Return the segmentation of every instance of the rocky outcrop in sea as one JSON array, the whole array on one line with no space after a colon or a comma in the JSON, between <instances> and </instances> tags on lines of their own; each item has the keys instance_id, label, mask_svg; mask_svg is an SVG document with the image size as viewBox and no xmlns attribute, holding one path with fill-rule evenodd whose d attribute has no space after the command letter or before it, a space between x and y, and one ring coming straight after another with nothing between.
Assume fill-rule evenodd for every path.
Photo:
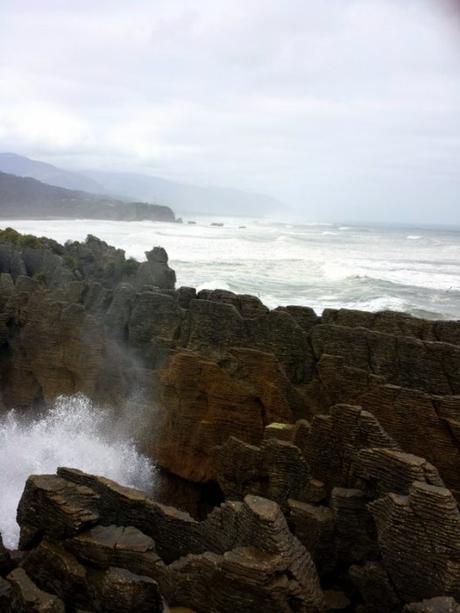
<instances>
[{"instance_id":1,"label":"rocky outcrop in sea","mask_svg":"<svg viewBox=\"0 0 460 613\"><path fill-rule=\"evenodd\" d=\"M19 550L10 552L0 545L0 611L161 611L180 606L199 612L285 612L358 611L362 613L459 613L460 604L460 322L423 320L395 312L368 313L346 310L326 310L320 317L307 307L283 307L270 311L255 297L218 290L175 289L175 277L164 249L154 247L143 264L127 259L124 253L91 236L83 243L58 244L52 241L21 236L11 230L0 233L0 312L1 408L35 413L61 395L81 393L115 413L124 407L142 406L145 419L138 444L156 463L159 471L156 491L150 495L68 467L60 467L54 475L30 475L18 508Z\"/></svg>"}]
</instances>

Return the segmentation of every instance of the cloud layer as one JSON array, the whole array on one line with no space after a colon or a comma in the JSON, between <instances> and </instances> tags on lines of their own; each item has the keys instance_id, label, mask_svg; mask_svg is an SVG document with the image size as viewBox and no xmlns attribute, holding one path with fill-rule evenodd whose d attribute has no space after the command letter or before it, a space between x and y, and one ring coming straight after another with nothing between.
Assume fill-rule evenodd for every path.
<instances>
[{"instance_id":1,"label":"cloud layer","mask_svg":"<svg viewBox=\"0 0 460 613\"><path fill-rule=\"evenodd\" d=\"M195 183L225 185L266 192L284 201L303 219L460 223L460 21L454 0L330 0L320 3L310 0L142 0L125 1L3 0L0 6L0 147L69 167L144 172Z\"/></svg>"}]
</instances>

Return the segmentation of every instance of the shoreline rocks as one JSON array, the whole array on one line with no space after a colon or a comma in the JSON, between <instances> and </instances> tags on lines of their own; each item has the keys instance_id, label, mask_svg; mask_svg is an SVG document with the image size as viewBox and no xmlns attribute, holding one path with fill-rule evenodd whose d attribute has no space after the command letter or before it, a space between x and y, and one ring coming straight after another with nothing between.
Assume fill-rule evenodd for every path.
<instances>
[{"instance_id":1,"label":"shoreline rocks","mask_svg":"<svg viewBox=\"0 0 460 613\"><path fill-rule=\"evenodd\" d=\"M33 412L63 394L86 393L96 404L113 409L141 405L145 421L139 445L162 469L156 500L102 478L61 467L56 475L30 476L18 510L22 552L9 554L0 544L0 604L12 610L62 611L76 590L82 597L76 605L84 611L164 611L166 606L190 608L200 613L233 611L358 611L364 613L457 611L460 596L460 322L430 322L399 313L365 313L347 310L326 310L320 317L307 307L283 307L270 311L255 297L219 290L175 289L175 278L164 249L154 247L143 264L125 259L124 253L92 237L63 247L52 241L0 234L0 407Z\"/></svg>"}]
</instances>

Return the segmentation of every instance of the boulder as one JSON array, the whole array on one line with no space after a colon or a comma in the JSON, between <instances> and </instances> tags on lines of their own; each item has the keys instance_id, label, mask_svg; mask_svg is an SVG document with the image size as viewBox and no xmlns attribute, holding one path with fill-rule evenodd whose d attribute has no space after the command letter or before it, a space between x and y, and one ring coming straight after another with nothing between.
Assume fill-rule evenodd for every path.
<instances>
[{"instance_id":1,"label":"boulder","mask_svg":"<svg viewBox=\"0 0 460 613\"><path fill-rule=\"evenodd\" d=\"M22 568L18 568L10 573L7 578L11 586L11 610L15 613L65 613L65 607L63 601L56 596L40 590L31 580Z\"/></svg>"},{"instance_id":2,"label":"boulder","mask_svg":"<svg viewBox=\"0 0 460 613\"><path fill-rule=\"evenodd\" d=\"M31 549L23 563L22 573L30 573L40 593L50 592L57 601L96 611L163 611L164 599L172 606L187 606L204 613L227 610L230 602L249 613L261 610L293 612L299 610L314 613L324 611L323 595L311 556L290 531L281 509L275 502L256 496L246 496L243 502L228 502L217 508L203 521L197 522L186 514L159 504L138 491L120 486L109 480L62 467L58 476L34 476L29 479L20 507L21 543ZM91 526L96 516L100 523ZM79 595L78 603L73 597L77 591Z\"/></svg>"}]
</instances>

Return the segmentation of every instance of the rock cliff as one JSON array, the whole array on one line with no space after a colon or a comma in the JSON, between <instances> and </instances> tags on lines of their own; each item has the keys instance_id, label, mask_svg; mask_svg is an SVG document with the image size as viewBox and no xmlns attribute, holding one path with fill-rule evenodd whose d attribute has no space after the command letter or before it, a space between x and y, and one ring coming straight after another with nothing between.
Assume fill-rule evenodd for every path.
<instances>
[{"instance_id":1,"label":"rock cliff","mask_svg":"<svg viewBox=\"0 0 460 613\"><path fill-rule=\"evenodd\" d=\"M284 307L269 311L257 298L219 290L175 289L175 276L162 249L154 247L143 264L127 259L121 252L90 236L85 243L61 244L22 236L10 230L0 233L0 387L2 407L32 412L61 395L81 392L112 410L138 402L145 408L145 423L139 444L157 463L161 477L153 499L103 478L60 467L56 475L33 475L27 482L17 515L21 530L20 552L8 552L0 543L0 609L7 611L162 611L169 607L187 607L199 612L262 611L458 612L460 595L460 322L426 321L401 314L326 310L320 318L308 307Z\"/></svg>"}]
</instances>

